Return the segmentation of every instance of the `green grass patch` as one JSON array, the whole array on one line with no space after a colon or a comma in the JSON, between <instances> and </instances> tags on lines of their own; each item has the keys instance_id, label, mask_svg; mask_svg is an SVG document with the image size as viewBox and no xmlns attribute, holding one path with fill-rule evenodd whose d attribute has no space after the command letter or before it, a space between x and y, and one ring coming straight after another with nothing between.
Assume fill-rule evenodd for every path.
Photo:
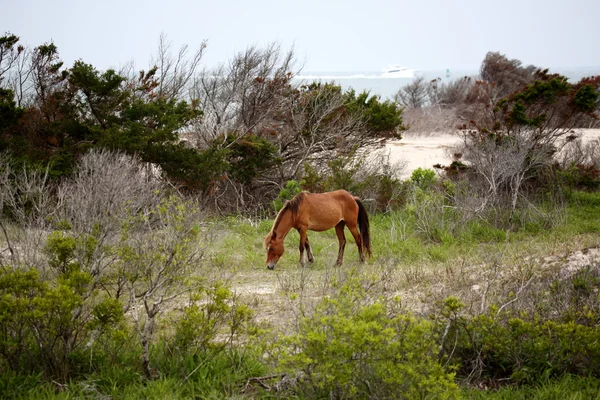
<instances>
[{"instance_id":1,"label":"green grass patch","mask_svg":"<svg viewBox=\"0 0 600 400\"><path fill-rule=\"evenodd\" d=\"M500 389L492 390L463 389L462 393L464 399L481 400L591 400L600 399L600 379L591 377L565 376L559 379L547 381L534 385L515 387L505 387Z\"/></svg>"},{"instance_id":2,"label":"green grass patch","mask_svg":"<svg viewBox=\"0 0 600 400\"><path fill-rule=\"evenodd\" d=\"M55 381L45 381L39 376L23 376L7 373L0 375L0 399L64 399L87 398L150 399L177 399L188 398L217 399L230 396L238 396L249 378L264 375L266 370L259 357L251 351L213 351L181 357L172 356L164 345L155 365L157 376L154 380L146 380L140 370L130 368L136 361L119 364L106 364L94 372L62 384Z\"/></svg>"}]
</instances>

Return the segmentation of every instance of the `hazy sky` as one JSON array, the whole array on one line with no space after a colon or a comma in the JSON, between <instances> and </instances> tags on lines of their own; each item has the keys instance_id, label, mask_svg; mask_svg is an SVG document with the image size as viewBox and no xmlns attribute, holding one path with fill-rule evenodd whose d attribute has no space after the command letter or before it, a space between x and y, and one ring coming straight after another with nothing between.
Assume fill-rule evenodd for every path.
<instances>
[{"instance_id":1,"label":"hazy sky","mask_svg":"<svg viewBox=\"0 0 600 400\"><path fill-rule=\"evenodd\" d=\"M24 44L32 47L50 41L54 42L67 66L80 58L100 69L120 66L132 60L138 68L146 68L156 50L159 36L163 31L177 48L184 43L195 49L204 39L208 40L208 48L202 64L208 68L227 61L236 53L250 46L278 42L285 50L294 45L298 59L304 64L304 72L323 71L378 71L387 64L397 63L422 70L443 69L478 69L487 51L498 51L512 58L541 67L600 67L600 0L399 0L393 1L371 0L277 0L163 0L130 1L126 0L2 0L0 30L16 34Z\"/></svg>"}]
</instances>

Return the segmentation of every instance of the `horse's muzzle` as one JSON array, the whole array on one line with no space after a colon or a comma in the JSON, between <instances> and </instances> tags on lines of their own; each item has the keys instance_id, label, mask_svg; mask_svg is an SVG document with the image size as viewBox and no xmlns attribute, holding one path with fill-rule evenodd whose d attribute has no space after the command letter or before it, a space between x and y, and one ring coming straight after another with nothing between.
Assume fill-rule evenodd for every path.
<instances>
[{"instance_id":1,"label":"horse's muzzle","mask_svg":"<svg viewBox=\"0 0 600 400\"><path fill-rule=\"evenodd\" d=\"M272 270L274 269L276 264L273 262L271 262L267 264L267 269Z\"/></svg>"}]
</instances>

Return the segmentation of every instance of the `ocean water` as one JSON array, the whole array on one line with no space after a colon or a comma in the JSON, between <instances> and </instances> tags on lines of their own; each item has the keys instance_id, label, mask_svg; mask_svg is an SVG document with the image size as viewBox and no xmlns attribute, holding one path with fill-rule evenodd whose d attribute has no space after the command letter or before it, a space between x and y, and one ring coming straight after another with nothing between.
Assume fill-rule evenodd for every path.
<instances>
[{"instance_id":1,"label":"ocean water","mask_svg":"<svg viewBox=\"0 0 600 400\"><path fill-rule=\"evenodd\" d=\"M358 93L366 91L374 95L378 95L383 99L392 99L399 89L411 82L415 78L396 78L382 77L379 71L328 72L323 71L314 71L310 72L303 72L294 78L294 82L298 84L309 83L314 81L327 82L333 82L341 86L346 90L352 88ZM420 75L424 77L427 81L439 78L444 82L448 82L466 76L478 76L480 70L461 70L442 69L438 70L430 70L418 71L416 76ZM596 67L562 68L549 69L551 73L558 73L568 78L570 82L574 83L587 76L600 75L600 66Z\"/></svg>"}]
</instances>

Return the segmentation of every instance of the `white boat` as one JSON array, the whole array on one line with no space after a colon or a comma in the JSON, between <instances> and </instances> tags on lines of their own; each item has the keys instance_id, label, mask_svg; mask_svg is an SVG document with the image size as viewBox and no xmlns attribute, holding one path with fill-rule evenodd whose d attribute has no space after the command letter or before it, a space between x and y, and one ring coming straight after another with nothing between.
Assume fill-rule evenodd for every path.
<instances>
[{"instance_id":1,"label":"white boat","mask_svg":"<svg viewBox=\"0 0 600 400\"><path fill-rule=\"evenodd\" d=\"M388 67L383 69L380 76L383 78L413 78L418 70L414 69L409 69L403 66L399 65L389 65Z\"/></svg>"}]
</instances>

